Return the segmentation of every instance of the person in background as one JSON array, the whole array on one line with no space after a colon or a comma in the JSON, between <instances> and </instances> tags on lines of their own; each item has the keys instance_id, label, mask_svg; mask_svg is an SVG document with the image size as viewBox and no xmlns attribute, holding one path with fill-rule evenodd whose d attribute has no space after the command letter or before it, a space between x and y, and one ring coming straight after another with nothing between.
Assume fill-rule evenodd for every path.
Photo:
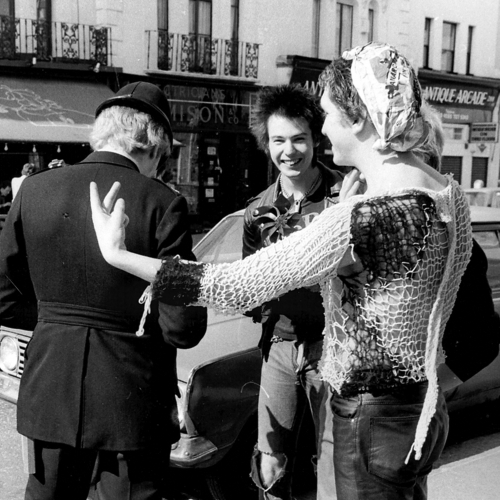
<instances>
[{"instance_id":1,"label":"person in background","mask_svg":"<svg viewBox=\"0 0 500 500\"><path fill-rule=\"evenodd\" d=\"M0 185L0 214L7 214L9 211L12 204L12 190L10 182L4 180Z\"/></svg>"},{"instance_id":2,"label":"person in background","mask_svg":"<svg viewBox=\"0 0 500 500\"><path fill-rule=\"evenodd\" d=\"M176 348L191 348L200 341L206 331L206 312L204 308L152 304L150 316L143 318L140 301L144 288L142 281L107 265L99 251L88 206L88 185L92 180L107 190L115 178L120 179L134 219L130 224L127 245L141 253L160 258L171 254L193 259L186 200L159 181L152 179L162 158L169 154L173 140L169 104L164 93L157 86L144 82L135 82L124 87L98 107L91 137L93 153L78 164L45 170L25 178L0 236L0 324L33 331L33 336L27 348L17 407L17 429L32 442L33 457L25 495L25 500L86 500L91 485L98 500L162 500L162 487L168 487L167 471L171 444L180 438L175 397L177 393Z\"/></svg>"},{"instance_id":3,"label":"person in background","mask_svg":"<svg viewBox=\"0 0 500 500\"><path fill-rule=\"evenodd\" d=\"M337 498L344 500L423 500L427 498L427 478L444 447L448 430L448 416L444 397L438 381L437 369L445 360L441 341L465 271L470 259L473 245L470 212L466 196L452 176L443 176L424 162L418 149L427 139L433 143L433 128L422 114L422 93L414 69L400 52L388 44L372 43L349 50L330 64L319 77L323 90L320 104L325 114L323 132L331 140L334 163L356 167L343 179L342 201L326 209L308 226L242 260L222 265L189 262L178 258L153 259L126 250L124 200L115 201L120 187L116 182L102 203L94 183L90 185L94 225L103 256L109 264L152 283L152 297L164 303L206 305L227 313L242 313L295 289L320 284L325 312L325 340L321 373L333 390L332 407L334 418L334 460ZM364 194L348 196L356 191L361 173L368 185Z\"/></svg>"},{"instance_id":4,"label":"person in background","mask_svg":"<svg viewBox=\"0 0 500 500\"><path fill-rule=\"evenodd\" d=\"M332 417L329 404L327 384L320 379L319 364L322 353L324 322L324 312L321 296L318 287L297 289L262 305L253 312L254 321L262 322L262 336L260 342L263 358L258 411L258 440L252 461L252 477L266 500L292 500L292 473L300 427L307 411L312 414L316 435L318 500L329 499L334 491ZM264 191L249 201L244 218L243 253L244 258L306 226L327 207L337 202L343 175L327 168L316 159L316 149L321 139L322 114L317 97L299 86L286 85L261 89L258 95L253 118L252 131L261 149L265 151L279 172L277 180Z\"/></svg>"},{"instance_id":5,"label":"person in background","mask_svg":"<svg viewBox=\"0 0 500 500\"><path fill-rule=\"evenodd\" d=\"M22 183L26 177L34 173L36 166L32 163L25 163L22 168L20 177L15 177L11 180L12 194L12 198L14 199Z\"/></svg>"}]
</instances>

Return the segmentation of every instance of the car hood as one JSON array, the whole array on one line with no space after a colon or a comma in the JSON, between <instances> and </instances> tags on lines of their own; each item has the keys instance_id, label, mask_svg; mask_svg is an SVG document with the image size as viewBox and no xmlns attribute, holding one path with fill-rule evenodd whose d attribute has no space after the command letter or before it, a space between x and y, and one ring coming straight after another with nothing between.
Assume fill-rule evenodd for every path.
<instances>
[{"instance_id":1,"label":"car hood","mask_svg":"<svg viewBox=\"0 0 500 500\"><path fill-rule=\"evenodd\" d=\"M179 380L187 383L192 370L204 365L248 349L257 349L261 333L261 325L253 322L251 318L241 315L225 315L217 313L212 309L208 309L208 323L206 334L196 347L184 350L178 350L177 359L177 371Z\"/></svg>"}]
</instances>

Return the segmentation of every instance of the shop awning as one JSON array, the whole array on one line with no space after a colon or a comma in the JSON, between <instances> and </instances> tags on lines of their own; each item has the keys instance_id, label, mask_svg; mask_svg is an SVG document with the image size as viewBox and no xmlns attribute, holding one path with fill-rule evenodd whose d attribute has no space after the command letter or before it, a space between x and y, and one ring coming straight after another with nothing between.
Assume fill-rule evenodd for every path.
<instances>
[{"instance_id":1,"label":"shop awning","mask_svg":"<svg viewBox=\"0 0 500 500\"><path fill-rule=\"evenodd\" d=\"M66 142L88 143L90 130L93 123L95 110L102 101L113 95L112 91L103 84L87 82L15 78L0 76L0 142L14 141L68 143Z\"/></svg>"}]
</instances>

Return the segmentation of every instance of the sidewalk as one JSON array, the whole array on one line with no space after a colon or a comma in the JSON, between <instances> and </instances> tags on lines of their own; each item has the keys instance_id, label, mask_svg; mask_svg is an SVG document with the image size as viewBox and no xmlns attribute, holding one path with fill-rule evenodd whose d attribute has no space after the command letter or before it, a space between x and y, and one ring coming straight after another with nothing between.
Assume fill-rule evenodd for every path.
<instances>
[{"instance_id":1,"label":"sidewalk","mask_svg":"<svg viewBox=\"0 0 500 500\"><path fill-rule=\"evenodd\" d=\"M500 433L495 433L451 446L445 450L438 466L429 476L428 487L429 500L500 500Z\"/></svg>"}]
</instances>

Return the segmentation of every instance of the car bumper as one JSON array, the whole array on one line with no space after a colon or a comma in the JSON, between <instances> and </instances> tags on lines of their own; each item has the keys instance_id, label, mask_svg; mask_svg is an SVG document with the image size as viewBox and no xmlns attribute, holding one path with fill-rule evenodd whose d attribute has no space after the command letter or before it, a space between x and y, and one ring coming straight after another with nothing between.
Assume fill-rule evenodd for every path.
<instances>
[{"instance_id":1,"label":"car bumper","mask_svg":"<svg viewBox=\"0 0 500 500\"><path fill-rule=\"evenodd\" d=\"M17 403L18 395L19 391L20 379L14 377L5 373L0 372L0 398L6 400L15 404Z\"/></svg>"}]
</instances>

